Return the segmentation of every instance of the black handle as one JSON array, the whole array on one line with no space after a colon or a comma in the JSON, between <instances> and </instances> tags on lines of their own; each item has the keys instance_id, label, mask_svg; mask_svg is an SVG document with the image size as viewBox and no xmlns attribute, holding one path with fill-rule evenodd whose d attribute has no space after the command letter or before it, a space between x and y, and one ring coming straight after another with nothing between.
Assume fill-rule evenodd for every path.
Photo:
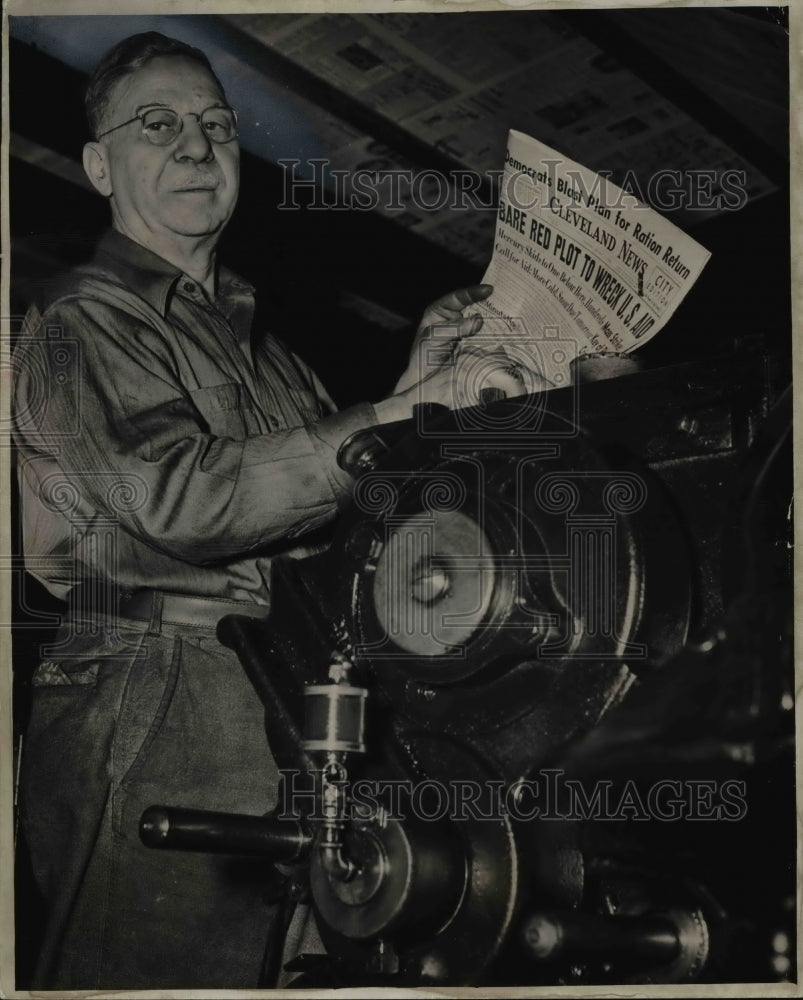
<instances>
[{"instance_id":1,"label":"black handle","mask_svg":"<svg viewBox=\"0 0 803 1000\"><path fill-rule=\"evenodd\" d=\"M580 960L595 957L624 961L634 966L670 963L679 956L680 944L677 927L668 919L655 916L633 917L627 916L606 916L576 913L537 913L528 918L523 927L525 945L533 956L539 960L570 959Z\"/></svg>"},{"instance_id":2,"label":"black handle","mask_svg":"<svg viewBox=\"0 0 803 1000\"><path fill-rule=\"evenodd\" d=\"M309 848L312 838L299 821L292 818L279 818L269 815L264 817L153 805L144 811L140 821L140 838L146 846L154 848L265 856L274 861L289 862L299 860Z\"/></svg>"}]
</instances>

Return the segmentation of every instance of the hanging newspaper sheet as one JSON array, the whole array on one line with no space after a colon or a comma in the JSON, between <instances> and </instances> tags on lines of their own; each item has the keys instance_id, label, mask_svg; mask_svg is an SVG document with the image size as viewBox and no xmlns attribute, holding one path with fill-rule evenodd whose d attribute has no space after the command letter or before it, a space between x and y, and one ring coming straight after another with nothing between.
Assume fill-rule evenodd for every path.
<instances>
[{"instance_id":1,"label":"hanging newspaper sheet","mask_svg":"<svg viewBox=\"0 0 803 1000\"><path fill-rule=\"evenodd\" d=\"M462 368L480 355L506 356L522 373L522 392L544 387L532 368L554 387L570 383L572 358L601 353L627 354L646 342L662 328L697 279L711 254L668 220L601 175L587 169L527 135L511 129L500 188L497 226L492 258L483 280L495 287L492 296L477 307L484 320L481 334L475 342L464 342L456 360Z\"/></svg>"}]
</instances>

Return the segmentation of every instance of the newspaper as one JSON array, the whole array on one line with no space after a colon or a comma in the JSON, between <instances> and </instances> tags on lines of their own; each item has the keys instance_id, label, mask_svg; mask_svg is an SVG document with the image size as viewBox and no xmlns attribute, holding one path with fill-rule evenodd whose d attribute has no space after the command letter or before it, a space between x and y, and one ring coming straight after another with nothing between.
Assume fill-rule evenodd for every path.
<instances>
[{"instance_id":1,"label":"newspaper","mask_svg":"<svg viewBox=\"0 0 803 1000\"><path fill-rule=\"evenodd\" d=\"M538 376L557 387L571 382L571 360L591 354L632 352L660 331L697 279L711 254L668 220L613 183L527 135L511 129L501 184L493 255L482 281L494 285L493 295L475 308L485 321L477 341L464 342L456 361L463 368L480 355L506 357L521 373L524 392L544 387Z\"/></svg>"}]
</instances>

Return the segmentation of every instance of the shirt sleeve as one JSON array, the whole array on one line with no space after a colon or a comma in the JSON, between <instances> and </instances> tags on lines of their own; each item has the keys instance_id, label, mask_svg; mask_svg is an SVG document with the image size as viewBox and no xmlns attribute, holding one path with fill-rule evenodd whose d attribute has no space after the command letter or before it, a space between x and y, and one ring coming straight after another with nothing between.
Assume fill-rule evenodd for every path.
<instances>
[{"instance_id":1,"label":"shirt sleeve","mask_svg":"<svg viewBox=\"0 0 803 1000\"><path fill-rule=\"evenodd\" d=\"M25 457L48 456L51 469L55 460L64 483L78 496L81 516L113 516L126 531L158 550L190 563L203 564L251 554L279 540L295 538L330 521L348 494L352 480L336 465L339 446L351 433L376 422L372 405L363 404L325 416L311 425L238 439L213 435L178 374L176 362L157 329L107 303L79 297L53 304L43 315L34 314L24 343L25 363L17 366L14 403L15 435ZM40 499L46 504L53 484L40 483ZM133 497L128 505L119 503L121 493ZM326 396L324 413L334 406Z\"/></svg>"},{"instance_id":2,"label":"shirt sleeve","mask_svg":"<svg viewBox=\"0 0 803 1000\"><path fill-rule=\"evenodd\" d=\"M288 352L294 366L298 368L303 378L318 401L321 413L328 418L312 424L309 428L314 446L324 468L328 475L339 505L343 506L348 502L353 484L353 477L338 466L337 455L341 446L355 431L376 425L379 421L372 405L364 404L340 411L313 369L296 354ZM368 422L362 422L366 416Z\"/></svg>"}]
</instances>

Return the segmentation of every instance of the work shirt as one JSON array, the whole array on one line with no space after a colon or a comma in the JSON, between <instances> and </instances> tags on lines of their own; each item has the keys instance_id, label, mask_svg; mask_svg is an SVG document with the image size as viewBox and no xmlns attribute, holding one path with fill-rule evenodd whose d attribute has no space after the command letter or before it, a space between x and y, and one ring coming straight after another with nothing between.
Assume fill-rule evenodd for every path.
<instances>
[{"instance_id":1,"label":"work shirt","mask_svg":"<svg viewBox=\"0 0 803 1000\"><path fill-rule=\"evenodd\" d=\"M30 309L15 354L14 420L19 466L26 568L60 599L82 581L114 580L123 592L144 588L268 604L270 558L299 544L295 540L331 520L348 495L352 479L336 465L338 447L353 431L377 423L372 405L364 403L339 413L313 371L274 337L252 337L253 288L222 268L215 300L177 268L114 230L105 235L92 261L50 284Z\"/></svg>"}]
</instances>

